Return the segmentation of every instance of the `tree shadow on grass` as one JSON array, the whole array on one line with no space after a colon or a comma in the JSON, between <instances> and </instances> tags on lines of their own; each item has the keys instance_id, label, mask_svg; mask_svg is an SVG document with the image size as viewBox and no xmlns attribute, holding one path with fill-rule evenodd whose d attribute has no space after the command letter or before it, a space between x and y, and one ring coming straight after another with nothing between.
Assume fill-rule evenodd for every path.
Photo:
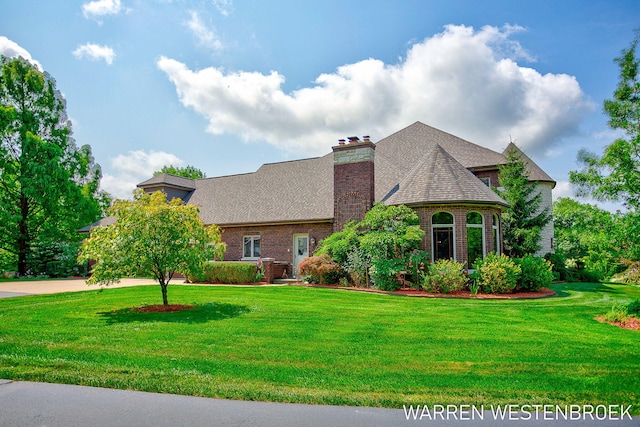
<instances>
[{"instance_id":1,"label":"tree shadow on grass","mask_svg":"<svg viewBox=\"0 0 640 427\"><path fill-rule=\"evenodd\" d=\"M97 313L105 320L108 325L119 323L142 322L192 323L205 323L211 321L222 320L237 317L251 311L249 307L242 305L222 303L209 303L202 305L195 305L194 308L175 312L142 312L138 311L134 308L128 308L106 312Z\"/></svg>"},{"instance_id":2,"label":"tree shadow on grass","mask_svg":"<svg viewBox=\"0 0 640 427\"><path fill-rule=\"evenodd\" d=\"M624 295L623 291L609 285L621 285L614 283L590 282L570 282L572 283L560 284L552 287L556 293L556 297L567 297L571 295L568 291L572 291L588 293L595 293L617 295Z\"/></svg>"}]
</instances>

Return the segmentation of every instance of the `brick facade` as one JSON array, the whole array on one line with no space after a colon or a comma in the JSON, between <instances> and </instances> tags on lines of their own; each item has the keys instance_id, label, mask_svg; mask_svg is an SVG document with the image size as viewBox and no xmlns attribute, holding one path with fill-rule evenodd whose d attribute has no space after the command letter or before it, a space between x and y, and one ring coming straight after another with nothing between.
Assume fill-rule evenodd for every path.
<instances>
[{"instance_id":1,"label":"brick facade","mask_svg":"<svg viewBox=\"0 0 640 427\"><path fill-rule=\"evenodd\" d=\"M432 258L434 252L432 239L433 235L432 230L432 215L438 212L447 212L453 215L454 219L454 242L455 260L466 264L468 260L467 247L467 231L466 222L467 214L471 212L477 212L481 214L483 218L484 242L484 254L494 251L496 251L496 244L493 237L493 214L501 216L501 211L496 208L480 206L434 205L432 206L422 206L413 208L417 213L420 219L420 226L426 232L421 245L421 249L429 252ZM498 245L500 245L501 235L501 231L499 228L498 232L499 238Z\"/></svg>"},{"instance_id":2,"label":"brick facade","mask_svg":"<svg viewBox=\"0 0 640 427\"><path fill-rule=\"evenodd\" d=\"M288 263L288 275L291 275L291 265L293 261L293 234L309 234L309 254L313 253L321 240L333 233L333 223L324 222L298 224L264 225L229 227L222 227L222 239L227 245L227 250L225 256L225 260L241 260L243 255L243 236L260 236L261 257L274 258L275 263Z\"/></svg>"},{"instance_id":3,"label":"brick facade","mask_svg":"<svg viewBox=\"0 0 640 427\"><path fill-rule=\"evenodd\" d=\"M375 186L374 163L375 145L366 139L365 142L354 142L344 145L333 147L334 157L334 231L340 231L346 223L352 220L358 221L363 219L366 213L373 205L375 201Z\"/></svg>"}]
</instances>

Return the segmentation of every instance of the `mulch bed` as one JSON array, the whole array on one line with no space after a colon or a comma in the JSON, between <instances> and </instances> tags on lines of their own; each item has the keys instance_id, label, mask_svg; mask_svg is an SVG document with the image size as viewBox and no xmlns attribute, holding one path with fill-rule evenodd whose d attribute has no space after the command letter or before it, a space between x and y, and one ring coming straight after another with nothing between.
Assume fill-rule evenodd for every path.
<instances>
[{"instance_id":1,"label":"mulch bed","mask_svg":"<svg viewBox=\"0 0 640 427\"><path fill-rule=\"evenodd\" d=\"M309 284L308 287L317 287L348 290L366 292L378 293L416 297L439 298L454 298L477 299L532 299L550 297L556 295L554 291L547 288L543 288L539 291L535 292L519 292L507 294L481 294L471 295L470 291L455 291L448 294L436 293L432 293L416 290L412 288L404 288L394 291L382 291L369 288L347 287L339 285L327 285Z\"/></svg>"},{"instance_id":2,"label":"mulch bed","mask_svg":"<svg viewBox=\"0 0 640 427\"><path fill-rule=\"evenodd\" d=\"M604 316L600 316L595 319L602 323L606 323L623 328L633 330L640 331L640 319L633 317L629 317L623 322L609 322L605 320Z\"/></svg>"},{"instance_id":3,"label":"mulch bed","mask_svg":"<svg viewBox=\"0 0 640 427\"><path fill-rule=\"evenodd\" d=\"M133 308L134 311L143 313L147 313L151 312L155 313L172 312L177 312L185 310L189 310L195 308L194 306L188 305L173 304L165 305L160 304L158 305L153 305L138 307Z\"/></svg>"}]
</instances>

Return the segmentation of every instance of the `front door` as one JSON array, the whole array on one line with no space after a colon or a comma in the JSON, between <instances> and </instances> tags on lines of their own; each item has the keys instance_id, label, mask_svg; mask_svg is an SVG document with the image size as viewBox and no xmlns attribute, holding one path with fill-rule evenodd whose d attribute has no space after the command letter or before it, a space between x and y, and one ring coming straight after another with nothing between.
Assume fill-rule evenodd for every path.
<instances>
[{"instance_id":1,"label":"front door","mask_svg":"<svg viewBox=\"0 0 640 427\"><path fill-rule=\"evenodd\" d=\"M297 277L298 273L298 266L301 261L305 258L309 256L309 241L308 234L295 234L293 237L293 277Z\"/></svg>"}]
</instances>

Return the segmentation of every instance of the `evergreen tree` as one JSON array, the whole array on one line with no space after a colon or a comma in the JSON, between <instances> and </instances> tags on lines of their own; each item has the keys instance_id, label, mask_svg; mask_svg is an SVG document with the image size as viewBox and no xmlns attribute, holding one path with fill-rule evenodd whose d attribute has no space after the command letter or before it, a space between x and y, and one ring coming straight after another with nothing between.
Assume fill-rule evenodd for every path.
<instances>
[{"instance_id":1,"label":"evergreen tree","mask_svg":"<svg viewBox=\"0 0 640 427\"><path fill-rule=\"evenodd\" d=\"M109 198L98 190L101 173L99 165L95 164L88 145L77 148L71 134L71 125L67 118L65 100L56 88L54 79L23 58L11 59L0 56L0 248L15 258L19 275L27 274L29 255L34 244L78 240L77 230L99 218Z\"/></svg>"},{"instance_id":2,"label":"evergreen tree","mask_svg":"<svg viewBox=\"0 0 640 427\"><path fill-rule=\"evenodd\" d=\"M503 190L494 189L510 206L502 216L504 250L505 254L514 257L521 257L525 255L535 253L540 247L541 232L543 228L551 219L551 213L549 208L541 209L542 195L533 183L529 182L529 175L526 162L522 159L521 152L517 149L509 149L506 155L507 163L499 167L499 183Z\"/></svg>"}]
</instances>

